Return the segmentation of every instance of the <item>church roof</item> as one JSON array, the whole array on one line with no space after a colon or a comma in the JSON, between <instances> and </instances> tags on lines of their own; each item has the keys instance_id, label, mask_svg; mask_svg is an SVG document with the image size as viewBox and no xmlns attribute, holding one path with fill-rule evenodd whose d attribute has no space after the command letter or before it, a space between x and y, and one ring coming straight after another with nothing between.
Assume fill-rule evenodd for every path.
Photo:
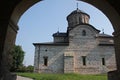
<instances>
[{"instance_id":1,"label":"church roof","mask_svg":"<svg viewBox=\"0 0 120 80\"><path fill-rule=\"evenodd\" d=\"M53 37L67 37L67 33L63 32L57 32L53 34Z\"/></svg>"},{"instance_id":2,"label":"church roof","mask_svg":"<svg viewBox=\"0 0 120 80\"><path fill-rule=\"evenodd\" d=\"M48 45L52 46L50 45L59 46L68 46L70 44L66 42L55 42L57 43L53 42L46 42L44 43L33 43L34 47L36 45Z\"/></svg>"},{"instance_id":3,"label":"church roof","mask_svg":"<svg viewBox=\"0 0 120 80\"><path fill-rule=\"evenodd\" d=\"M88 14L81 10L77 8L77 9L71 12L68 16L68 17L73 14L84 14L90 17L89 18L91 17L88 15Z\"/></svg>"},{"instance_id":4,"label":"church roof","mask_svg":"<svg viewBox=\"0 0 120 80\"><path fill-rule=\"evenodd\" d=\"M108 40L100 40L99 45L102 46L113 46L114 45L114 41L110 39L111 40L106 39ZM107 34L101 33L102 34L98 34L97 37L100 38L113 38L113 36Z\"/></svg>"},{"instance_id":5,"label":"church roof","mask_svg":"<svg viewBox=\"0 0 120 80\"><path fill-rule=\"evenodd\" d=\"M98 32L99 32L101 31L97 29L93 26L89 24L83 23L85 24L81 23L81 24L74 25L76 26L74 28L78 26L79 25L88 25L89 26ZM70 28L70 30L71 30L71 29Z\"/></svg>"},{"instance_id":6,"label":"church roof","mask_svg":"<svg viewBox=\"0 0 120 80\"><path fill-rule=\"evenodd\" d=\"M103 34L98 34L97 37L106 38L113 38L113 36L107 34L101 33Z\"/></svg>"}]
</instances>

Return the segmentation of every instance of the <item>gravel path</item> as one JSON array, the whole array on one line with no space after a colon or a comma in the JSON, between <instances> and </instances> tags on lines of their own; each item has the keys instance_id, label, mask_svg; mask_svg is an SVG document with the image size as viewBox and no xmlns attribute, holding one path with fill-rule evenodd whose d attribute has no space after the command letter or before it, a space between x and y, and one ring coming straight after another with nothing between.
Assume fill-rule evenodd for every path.
<instances>
[{"instance_id":1,"label":"gravel path","mask_svg":"<svg viewBox=\"0 0 120 80\"><path fill-rule=\"evenodd\" d=\"M18 76L17 76L17 80L34 80L29 78Z\"/></svg>"}]
</instances>

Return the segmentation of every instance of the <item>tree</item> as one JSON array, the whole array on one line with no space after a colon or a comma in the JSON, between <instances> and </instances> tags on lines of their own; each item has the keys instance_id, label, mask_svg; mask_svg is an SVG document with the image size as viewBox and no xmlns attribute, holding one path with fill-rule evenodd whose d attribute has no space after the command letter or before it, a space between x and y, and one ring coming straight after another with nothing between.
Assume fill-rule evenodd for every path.
<instances>
[{"instance_id":1,"label":"tree","mask_svg":"<svg viewBox=\"0 0 120 80\"><path fill-rule=\"evenodd\" d=\"M33 72L34 70L34 66L30 65L28 66L27 67L27 72Z\"/></svg>"},{"instance_id":2,"label":"tree","mask_svg":"<svg viewBox=\"0 0 120 80\"><path fill-rule=\"evenodd\" d=\"M10 70L13 71L17 71L21 65L22 66L24 65L22 64L24 59L25 52L23 51L21 46L19 45L15 45L11 52L10 53L12 56L12 64Z\"/></svg>"}]
</instances>

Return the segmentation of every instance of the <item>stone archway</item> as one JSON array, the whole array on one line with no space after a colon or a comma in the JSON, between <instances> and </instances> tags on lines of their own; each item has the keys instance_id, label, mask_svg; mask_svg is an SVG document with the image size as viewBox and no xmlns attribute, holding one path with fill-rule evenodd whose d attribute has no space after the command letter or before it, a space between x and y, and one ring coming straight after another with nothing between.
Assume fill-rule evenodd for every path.
<instances>
[{"instance_id":1,"label":"stone archway","mask_svg":"<svg viewBox=\"0 0 120 80\"><path fill-rule=\"evenodd\" d=\"M6 55L7 56L9 52L9 51L14 43L15 43L15 40L18 28L17 24L22 14L29 8L36 3L40 1L43 1L41 0L13 0L9 1L1 0L0 7L1 12L2 12L0 16L1 16L0 21L1 21L0 24L0 54L1 52L0 57L0 80L13 80L8 70L8 67L6 67L7 59ZM114 80L119 80L120 78L120 77L117 76L120 74L119 70L120 72L120 58L119 60L120 54L119 55L120 49L120 26L119 28L120 24L119 22L120 20L120 14L119 7L120 9L119 4L120 6L119 0L114 1L110 0L81 0L88 3L94 6L100 10L108 17L112 24L115 31L114 33L115 49L117 64L117 68L118 70L114 72L110 72L110 73L109 77Z\"/></svg>"}]
</instances>

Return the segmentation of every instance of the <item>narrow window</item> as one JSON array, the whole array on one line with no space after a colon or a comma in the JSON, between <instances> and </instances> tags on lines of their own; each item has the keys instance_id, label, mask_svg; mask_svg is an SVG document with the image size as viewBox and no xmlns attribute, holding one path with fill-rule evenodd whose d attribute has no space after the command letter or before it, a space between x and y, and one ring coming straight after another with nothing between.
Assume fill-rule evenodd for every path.
<instances>
[{"instance_id":1,"label":"narrow window","mask_svg":"<svg viewBox=\"0 0 120 80\"><path fill-rule=\"evenodd\" d=\"M81 17L79 17L79 24L80 24L82 20L81 21Z\"/></svg>"},{"instance_id":2,"label":"narrow window","mask_svg":"<svg viewBox=\"0 0 120 80\"><path fill-rule=\"evenodd\" d=\"M44 58L44 65L47 66L48 64L48 57L46 56L42 57Z\"/></svg>"},{"instance_id":3,"label":"narrow window","mask_svg":"<svg viewBox=\"0 0 120 80\"><path fill-rule=\"evenodd\" d=\"M86 36L86 31L84 29L82 32L82 36Z\"/></svg>"},{"instance_id":4,"label":"narrow window","mask_svg":"<svg viewBox=\"0 0 120 80\"><path fill-rule=\"evenodd\" d=\"M86 16L85 21L85 23L88 23L88 18Z\"/></svg>"},{"instance_id":5,"label":"narrow window","mask_svg":"<svg viewBox=\"0 0 120 80\"><path fill-rule=\"evenodd\" d=\"M85 66L86 64L86 56L82 56L83 65Z\"/></svg>"},{"instance_id":6,"label":"narrow window","mask_svg":"<svg viewBox=\"0 0 120 80\"><path fill-rule=\"evenodd\" d=\"M105 58L102 58L102 65L105 65Z\"/></svg>"}]
</instances>

